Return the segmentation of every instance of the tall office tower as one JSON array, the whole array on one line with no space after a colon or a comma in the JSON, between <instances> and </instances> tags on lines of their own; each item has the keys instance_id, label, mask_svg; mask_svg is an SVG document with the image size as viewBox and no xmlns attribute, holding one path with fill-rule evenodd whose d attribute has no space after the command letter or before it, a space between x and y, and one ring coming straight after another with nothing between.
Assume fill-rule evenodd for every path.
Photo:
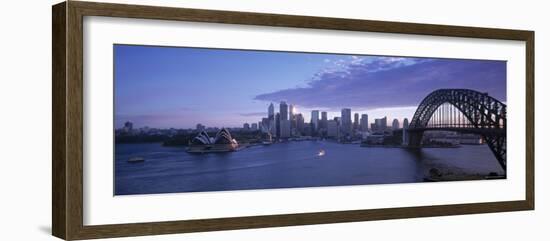
<instances>
[{"instance_id":1,"label":"tall office tower","mask_svg":"<svg viewBox=\"0 0 550 241\"><path fill-rule=\"evenodd\" d=\"M267 119L269 120L268 129L272 137L276 137L277 136L277 132L276 123L275 117L272 119Z\"/></svg>"},{"instance_id":2,"label":"tall office tower","mask_svg":"<svg viewBox=\"0 0 550 241\"><path fill-rule=\"evenodd\" d=\"M368 115L366 114L362 114L361 116L360 123L360 127L361 131L368 131Z\"/></svg>"},{"instance_id":3,"label":"tall office tower","mask_svg":"<svg viewBox=\"0 0 550 241\"><path fill-rule=\"evenodd\" d=\"M346 135L350 135L352 132L352 126L351 113L351 109L347 108L343 108L341 111L341 128L343 133L341 134Z\"/></svg>"},{"instance_id":4,"label":"tall office tower","mask_svg":"<svg viewBox=\"0 0 550 241\"><path fill-rule=\"evenodd\" d=\"M303 116L301 113L296 115L296 128L298 133L303 134L304 132L305 125L305 121Z\"/></svg>"},{"instance_id":5,"label":"tall office tower","mask_svg":"<svg viewBox=\"0 0 550 241\"><path fill-rule=\"evenodd\" d=\"M273 103L271 103L268 108L268 117L270 120L274 120L274 107Z\"/></svg>"},{"instance_id":6,"label":"tall office tower","mask_svg":"<svg viewBox=\"0 0 550 241\"><path fill-rule=\"evenodd\" d=\"M354 117L353 130L355 131L359 130L359 115L360 114L356 113L355 112Z\"/></svg>"},{"instance_id":7,"label":"tall office tower","mask_svg":"<svg viewBox=\"0 0 550 241\"><path fill-rule=\"evenodd\" d=\"M273 103L270 103L269 107L268 108L268 121L267 130L270 132L271 136L276 137L277 135L276 122L277 122L275 118L274 107Z\"/></svg>"},{"instance_id":8,"label":"tall office tower","mask_svg":"<svg viewBox=\"0 0 550 241\"><path fill-rule=\"evenodd\" d=\"M409 124L409 122L407 118L404 118L403 123L403 129L404 129L408 128Z\"/></svg>"},{"instance_id":9,"label":"tall office tower","mask_svg":"<svg viewBox=\"0 0 550 241\"><path fill-rule=\"evenodd\" d=\"M244 123L243 125L243 129L247 131L250 129L250 124L248 123Z\"/></svg>"},{"instance_id":10,"label":"tall office tower","mask_svg":"<svg viewBox=\"0 0 550 241\"><path fill-rule=\"evenodd\" d=\"M382 118L376 119L374 124L376 130L373 129L373 131L386 131L387 127L387 117Z\"/></svg>"},{"instance_id":11,"label":"tall office tower","mask_svg":"<svg viewBox=\"0 0 550 241\"><path fill-rule=\"evenodd\" d=\"M315 133L319 128L319 111L317 110L312 110L311 115L311 119L310 123L311 123L313 129L313 133Z\"/></svg>"},{"instance_id":12,"label":"tall office tower","mask_svg":"<svg viewBox=\"0 0 550 241\"><path fill-rule=\"evenodd\" d=\"M280 116L280 120L288 120L288 104L287 106L286 102L282 101L280 103L280 112L279 110Z\"/></svg>"},{"instance_id":13,"label":"tall office tower","mask_svg":"<svg viewBox=\"0 0 550 241\"><path fill-rule=\"evenodd\" d=\"M320 128L327 129L327 123L328 119L327 112L323 111L322 113L321 111L321 115Z\"/></svg>"},{"instance_id":14,"label":"tall office tower","mask_svg":"<svg viewBox=\"0 0 550 241\"><path fill-rule=\"evenodd\" d=\"M252 123L250 127L251 129L251 130L255 131L258 130L258 123Z\"/></svg>"},{"instance_id":15,"label":"tall office tower","mask_svg":"<svg viewBox=\"0 0 550 241\"><path fill-rule=\"evenodd\" d=\"M275 118L275 124L276 136L279 137L280 137L280 132L281 134L280 129L281 131L280 126L280 113L276 113Z\"/></svg>"},{"instance_id":16,"label":"tall office tower","mask_svg":"<svg viewBox=\"0 0 550 241\"><path fill-rule=\"evenodd\" d=\"M327 136L330 137L338 137L338 122L335 120L330 120L328 121L327 122Z\"/></svg>"},{"instance_id":17,"label":"tall office tower","mask_svg":"<svg viewBox=\"0 0 550 241\"><path fill-rule=\"evenodd\" d=\"M395 118L392 122L392 129L394 130L399 129L399 123L398 119Z\"/></svg>"},{"instance_id":18,"label":"tall office tower","mask_svg":"<svg viewBox=\"0 0 550 241\"><path fill-rule=\"evenodd\" d=\"M289 138L291 133L290 130L290 120L282 120L284 119L280 120L280 127L281 131L280 134L280 138Z\"/></svg>"},{"instance_id":19,"label":"tall office tower","mask_svg":"<svg viewBox=\"0 0 550 241\"><path fill-rule=\"evenodd\" d=\"M296 116L295 109L294 105L290 104L289 107L289 116L291 132L291 136L294 132L295 133L297 123L296 122Z\"/></svg>"},{"instance_id":20,"label":"tall office tower","mask_svg":"<svg viewBox=\"0 0 550 241\"><path fill-rule=\"evenodd\" d=\"M269 132L269 119L264 117L261 121L259 126L261 131L264 132Z\"/></svg>"},{"instance_id":21,"label":"tall office tower","mask_svg":"<svg viewBox=\"0 0 550 241\"><path fill-rule=\"evenodd\" d=\"M371 123L371 127L370 128L372 132L377 132L378 131L378 127L376 123L376 119L375 118L375 123Z\"/></svg>"}]
</instances>

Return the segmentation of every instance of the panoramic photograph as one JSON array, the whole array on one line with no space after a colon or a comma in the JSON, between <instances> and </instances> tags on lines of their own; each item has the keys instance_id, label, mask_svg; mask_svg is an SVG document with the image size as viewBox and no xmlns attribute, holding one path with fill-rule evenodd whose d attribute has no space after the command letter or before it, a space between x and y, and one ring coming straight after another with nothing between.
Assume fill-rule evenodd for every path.
<instances>
[{"instance_id":1,"label":"panoramic photograph","mask_svg":"<svg viewBox=\"0 0 550 241\"><path fill-rule=\"evenodd\" d=\"M506 61L323 53L114 44L114 195L123 195L271 189L278 188L304 188L407 183L419 183L457 181L480 181L506 179Z\"/></svg>"}]
</instances>

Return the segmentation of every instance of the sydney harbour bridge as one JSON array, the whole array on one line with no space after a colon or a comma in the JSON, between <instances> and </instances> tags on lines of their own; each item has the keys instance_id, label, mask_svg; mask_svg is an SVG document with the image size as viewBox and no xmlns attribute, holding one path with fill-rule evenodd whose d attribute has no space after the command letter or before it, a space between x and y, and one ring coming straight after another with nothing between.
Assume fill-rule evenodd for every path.
<instances>
[{"instance_id":1,"label":"sydney harbour bridge","mask_svg":"<svg viewBox=\"0 0 550 241\"><path fill-rule=\"evenodd\" d=\"M408 146L414 148L420 148L422 145L422 139L424 132L432 130L451 131L462 133L470 133L480 135L487 144L503 169L506 170L506 105L486 93L482 93L474 90L466 89L441 89L434 91L424 98L418 107L414 115L408 128L406 129L408 138Z\"/></svg>"}]
</instances>

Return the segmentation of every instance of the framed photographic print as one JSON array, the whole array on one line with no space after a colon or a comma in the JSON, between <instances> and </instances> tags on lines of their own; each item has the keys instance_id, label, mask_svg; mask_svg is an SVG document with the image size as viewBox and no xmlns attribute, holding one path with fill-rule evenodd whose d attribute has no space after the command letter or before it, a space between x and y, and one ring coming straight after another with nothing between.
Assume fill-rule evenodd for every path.
<instances>
[{"instance_id":1,"label":"framed photographic print","mask_svg":"<svg viewBox=\"0 0 550 241\"><path fill-rule=\"evenodd\" d=\"M68 1L53 6L53 201L52 235L68 240L330 223L527 210L534 210L534 32L530 31L238 12Z\"/></svg>"}]
</instances>

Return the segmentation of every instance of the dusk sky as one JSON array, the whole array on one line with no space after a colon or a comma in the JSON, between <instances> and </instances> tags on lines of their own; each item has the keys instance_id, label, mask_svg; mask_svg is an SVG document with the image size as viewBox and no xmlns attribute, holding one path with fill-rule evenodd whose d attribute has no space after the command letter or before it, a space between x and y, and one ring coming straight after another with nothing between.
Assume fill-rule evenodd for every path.
<instances>
[{"instance_id":1,"label":"dusk sky","mask_svg":"<svg viewBox=\"0 0 550 241\"><path fill-rule=\"evenodd\" d=\"M387 116L390 122L392 118L411 118L417 106L425 96L434 90L442 88L466 88L488 93L502 102L506 102L506 61L500 61L394 57L262 51L115 45L114 50L115 72L115 128L120 128L126 120L133 122L135 127L180 128L193 128L199 123L211 127L242 127L243 123L256 123L266 116L269 103L274 102L276 113L280 100L294 105L309 123L311 110L327 111L330 119L339 115L342 108L351 108L353 113L368 114L370 123L376 118Z\"/></svg>"}]
</instances>

